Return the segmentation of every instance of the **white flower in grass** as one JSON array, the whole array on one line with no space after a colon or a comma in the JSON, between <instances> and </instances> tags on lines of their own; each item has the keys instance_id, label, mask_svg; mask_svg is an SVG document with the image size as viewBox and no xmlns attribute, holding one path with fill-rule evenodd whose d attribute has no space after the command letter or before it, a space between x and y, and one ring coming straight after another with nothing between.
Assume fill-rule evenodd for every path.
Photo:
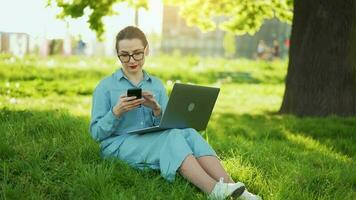
<instances>
[{"instance_id":1,"label":"white flower in grass","mask_svg":"<svg viewBox=\"0 0 356 200\"><path fill-rule=\"evenodd\" d=\"M20 83L16 83L15 86L17 88L21 87L20 86Z\"/></svg>"},{"instance_id":2,"label":"white flower in grass","mask_svg":"<svg viewBox=\"0 0 356 200\"><path fill-rule=\"evenodd\" d=\"M10 82L6 82L5 86L8 87L10 87Z\"/></svg>"},{"instance_id":3,"label":"white flower in grass","mask_svg":"<svg viewBox=\"0 0 356 200\"><path fill-rule=\"evenodd\" d=\"M169 80L166 82L167 86L171 86L173 83L173 81L171 80Z\"/></svg>"},{"instance_id":4,"label":"white flower in grass","mask_svg":"<svg viewBox=\"0 0 356 200\"><path fill-rule=\"evenodd\" d=\"M9 102L12 104L16 104L18 102L16 98L10 98Z\"/></svg>"},{"instance_id":5,"label":"white flower in grass","mask_svg":"<svg viewBox=\"0 0 356 200\"><path fill-rule=\"evenodd\" d=\"M220 79L211 86L216 87L221 87L222 83L221 85L221 80Z\"/></svg>"},{"instance_id":6,"label":"white flower in grass","mask_svg":"<svg viewBox=\"0 0 356 200\"><path fill-rule=\"evenodd\" d=\"M50 60L46 63L47 67L49 67L50 68L55 66L55 61L52 59Z\"/></svg>"}]
</instances>

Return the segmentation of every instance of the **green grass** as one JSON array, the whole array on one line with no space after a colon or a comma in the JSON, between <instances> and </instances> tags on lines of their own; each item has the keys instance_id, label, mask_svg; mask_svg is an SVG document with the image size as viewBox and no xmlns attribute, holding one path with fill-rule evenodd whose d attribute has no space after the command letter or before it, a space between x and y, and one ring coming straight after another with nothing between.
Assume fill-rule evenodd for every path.
<instances>
[{"instance_id":1,"label":"green grass","mask_svg":"<svg viewBox=\"0 0 356 200\"><path fill-rule=\"evenodd\" d=\"M39 58L32 56L20 60L7 55L0 55L0 199L206 199L205 195L179 175L174 183L169 183L159 176L158 171L142 171L133 169L119 160L102 160L99 155L99 146L90 136L88 131L92 92L99 80L113 72L118 67L117 60L108 58L66 57ZM286 73L286 61L267 62L244 60L227 60L215 58L201 59L197 57L177 57L162 55L146 59L146 70L162 79L169 92L173 83L177 81L219 86L221 91L207 130L201 133L218 153L225 167L234 179L244 182L250 190L268 200L305 199L356 199L356 182L355 146L356 118L344 118L333 116L322 118L299 118L292 116L276 114L280 106L284 89L283 81Z\"/></svg>"}]
</instances>

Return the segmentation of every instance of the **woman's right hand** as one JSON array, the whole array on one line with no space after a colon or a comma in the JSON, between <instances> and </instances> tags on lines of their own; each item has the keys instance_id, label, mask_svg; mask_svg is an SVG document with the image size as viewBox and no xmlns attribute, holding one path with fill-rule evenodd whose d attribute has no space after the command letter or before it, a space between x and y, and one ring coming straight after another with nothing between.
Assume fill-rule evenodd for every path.
<instances>
[{"instance_id":1,"label":"woman's right hand","mask_svg":"<svg viewBox=\"0 0 356 200\"><path fill-rule=\"evenodd\" d=\"M136 99L136 97L135 96L127 97L126 95L122 95L121 97L120 95L120 99L117 103L113 108L113 112L116 117L120 117L123 113L125 113L138 107L146 100L142 99ZM134 100L135 99L137 100Z\"/></svg>"}]
</instances>

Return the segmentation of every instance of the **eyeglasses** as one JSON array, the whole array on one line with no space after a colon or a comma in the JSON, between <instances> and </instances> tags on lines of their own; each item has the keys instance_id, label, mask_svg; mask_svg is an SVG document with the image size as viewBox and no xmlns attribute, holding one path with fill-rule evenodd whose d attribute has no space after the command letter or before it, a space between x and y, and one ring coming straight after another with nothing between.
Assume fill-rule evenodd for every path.
<instances>
[{"instance_id":1,"label":"eyeglasses","mask_svg":"<svg viewBox=\"0 0 356 200\"><path fill-rule=\"evenodd\" d=\"M122 63L127 63L129 62L131 57L136 61L141 61L144 57L144 52L142 51L138 52L136 52L132 54L125 53L123 54L119 54L118 56L119 58Z\"/></svg>"}]
</instances>

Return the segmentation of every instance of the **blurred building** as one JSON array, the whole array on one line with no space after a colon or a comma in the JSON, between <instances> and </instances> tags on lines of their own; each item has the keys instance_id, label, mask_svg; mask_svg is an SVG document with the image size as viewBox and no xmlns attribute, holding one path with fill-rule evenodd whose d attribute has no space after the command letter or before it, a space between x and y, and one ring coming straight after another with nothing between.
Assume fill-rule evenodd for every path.
<instances>
[{"instance_id":1,"label":"blurred building","mask_svg":"<svg viewBox=\"0 0 356 200\"><path fill-rule=\"evenodd\" d=\"M184 19L179 16L179 8L172 6L164 6L163 11L162 39L161 46L161 50L166 53L171 53L178 49L183 54L190 54L208 56L224 56L224 39L225 33L217 28L213 31L204 33L196 27L188 27ZM273 49L273 43L279 43L281 57L287 56L288 52L288 47L284 45L289 38L291 29L290 25L279 21L278 19L265 20L265 21L258 32L252 36L247 34L240 36L236 36L235 40L236 52L234 57L256 58L258 41L264 40L268 48L269 49ZM218 24L224 21L227 18L222 17L218 18L215 18L215 22Z\"/></svg>"},{"instance_id":2,"label":"blurred building","mask_svg":"<svg viewBox=\"0 0 356 200\"><path fill-rule=\"evenodd\" d=\"M22 57L23 56L29 52L29 43L30 38L28 34L24 33L3 32L0 32L0 53L4 53L11 54Z\"/></svg>"},{"instance_id":3,"label":"blurred building","mask_svg":"<svg viewBox=\"0 0 356 200\"><path fill-rule=\"evenodd\" d=\"M224 32L218 29L210 32L204 33L196 27L188 27L184 19L179 16L179 11L177 7L171 6L163 6L163 17L161 49L163 52L170 53L174 52L175 50L179 50L183 54L198 54L204 56L208 55L211 56L222 56L224 52L223 44ZM219 23L219 18L217 18L215 22Z\"/></svg>"}]
</instances>

